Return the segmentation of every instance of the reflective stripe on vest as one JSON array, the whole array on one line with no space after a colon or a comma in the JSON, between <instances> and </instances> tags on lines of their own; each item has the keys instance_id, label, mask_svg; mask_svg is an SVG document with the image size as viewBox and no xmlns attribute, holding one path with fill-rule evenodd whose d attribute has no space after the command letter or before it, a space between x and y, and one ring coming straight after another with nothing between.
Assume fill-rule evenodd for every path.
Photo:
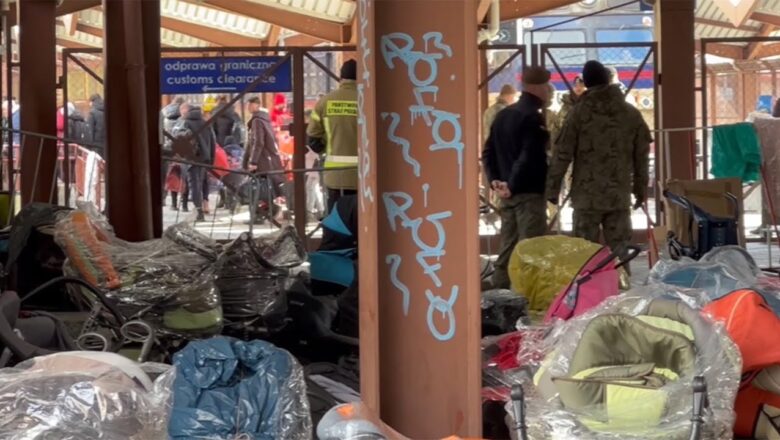
<instances>
[{"instance_id":1,"label":"reflective stripe on vest","mask_svg":"<svg viewBox=\"0 0 780 440\"><path fill-rule=\"evenodd\" d=\"M327 156L325 163L325 168L341 167L345 166L356 165L358 164L358 156Z\"/></svg>"}]
</instances>

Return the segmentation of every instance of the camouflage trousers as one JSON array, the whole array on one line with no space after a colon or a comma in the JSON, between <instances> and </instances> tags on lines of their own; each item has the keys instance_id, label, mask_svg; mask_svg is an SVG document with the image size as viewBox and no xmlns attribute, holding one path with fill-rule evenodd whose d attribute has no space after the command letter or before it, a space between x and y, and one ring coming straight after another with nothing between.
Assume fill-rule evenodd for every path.
<instances>
[{"instance_id":1,"label":"camouflage trousers","mask_svg":"<svg viewBox=\"0 0 780 440\"><path fill-rule=\"evenodd\" d=\"M508 289L511 285L508 273L508 267L511 256L517 243L525 239L545 235L547 231L547 219L546 212L547 202L542 194L518 194L509 199L501 201L500 210L502 223L500 235L501 241L500 253L495 264L495 272L492 279L494 288Z\"/></svg>"},{"instance_id":2,"label":"camouflage trousers","mask_svg":"<svg viewBox=\"0 0 780 440\"><path fill-rule=\"evenodd\" d=\"M573 231L575 236L585 239L594 243L601 243L600 236L603 231L604 241L610 249L624 256L627 250L627 246L631 243L633 232L631 218L631 213L629 209L622 210L606 211L589 210L575 209L573 215ZM626 265L626 271L630 273L630 268Z\"/></svg>"}]
</instances>

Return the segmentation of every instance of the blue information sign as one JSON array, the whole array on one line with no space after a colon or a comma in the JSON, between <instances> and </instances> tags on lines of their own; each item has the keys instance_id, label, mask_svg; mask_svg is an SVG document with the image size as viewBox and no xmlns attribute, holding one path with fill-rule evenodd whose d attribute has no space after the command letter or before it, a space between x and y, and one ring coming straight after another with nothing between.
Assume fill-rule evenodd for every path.
<instances>
[{"instance_id":1,"label":"blue information sign","mask_svg":"<svg viewBox=\"0 0 780 440\"><path fill-rule=\"evenodd\" d=\"M264 56L262 57L202 58L167 58L161 60L161 94L169 94L240 93L284 57ZM247 92L259 93L268 92L288 92L292 91L291 62L289 58L278 66L274 72Z\"/></svg>"}]
</instances>

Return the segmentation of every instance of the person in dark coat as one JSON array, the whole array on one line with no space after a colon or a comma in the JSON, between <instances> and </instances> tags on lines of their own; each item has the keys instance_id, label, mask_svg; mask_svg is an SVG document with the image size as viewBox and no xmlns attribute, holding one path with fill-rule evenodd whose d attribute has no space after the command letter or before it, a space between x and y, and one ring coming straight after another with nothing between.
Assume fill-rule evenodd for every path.
<instances>
[{"instance_id":1,"label":"person in dark coat","mask_svg":"<svg viewBox=\"0 0 780 440\"><path fill-rule=\"evenodd\" d=\"M88 118L88 123L90 131L91 142L95 144L104 145L106 133L105 130L104 102L100 95L96 94L90 98L91 106Z\"/></svg>"},{"instance_id":2,"label":"person in dark coat","mask_svg":"<svg viewBox=\"0 0 780 440\"><path fill-rule=\"evenodd\" d=\"M780 99L779 97L776 101L773 109L772 116L776 118L780 118Z\"/></svg>"},{"instance_id":3,"label":"person in dark coat","mask_svg":"<svg viewBox=\"0 0 780 440\"><path fill-rule=\"evenodd\" d=\"M227 106L229 107L222 113L217 116L213 125L216 140L219 145L224 147L226 144L226 138L230 136L236 139L241 139L241 127L242 121L240 116L232 105L228 106L228 101L226 97L223 96L218 99L218 105L213 114L217 114L221 109Z\"/></svg>"},{"instance_id":4,"label":"person in dark coat","mask_svg":"<svg viewBox=\"0 0 780 440\"><path fill-rule=\"evenodd\" d=\"M523 73L523 92L519 101L499 112L491 128L482 156L485 172L492 188L501 198L500 208L502 221L501 238L502 243L493 278L494 288L509 288L508 264L512 253L518 241L546 234L546 208L545 191L547 168L547 146L550 138L543 112L550 95L549 83L550 72L538 67L531 67Z\"/></svg>"},{"instance_id":5,"label":"person in dark coat","mask_svg":"<svg viewBox=\"0 0 780 440\"><path fill-rule=\"evenodd\" d=\"M184 104L181 112L184 118L183 127L186 131L195 136L195 148L193 161L208 166L212 165L215 157L216 142L214 134L206 125L201 108L196 106L190 107ZM188 172L189 184L189 192L197 211L197 221L205 221L204 214L209 212L208 203L209 190L207 168L198 166L191 166Z\"/></svg>"},{"instance_id":6,"label":"person in dark coat","mask_svg":"<svg viewBox=\"0 0 780 440\"><path fill-rule=\"evenodd\" d=\"M172 102L164 107L160 113L160 140L162 147L163 160L161 161L163 181L163 202L170 191L171 196L171 209L178 210L178 197L179 193L183 193L186 182L183 176L183 170L181 164L166 161L165 158L173 155L172 145L173 143L172 139L165 135L165 132L173 136L176 125L181 118L180 107L184 102L183 97L176 97Z\"/></svg>"},{"instance_id":7,"label":"person in dark coat","mask_svg":"<svg viewBox=\"0 0 780 440\"><path fill-rule=\"evenodd\" d=\"M262 108L258 97L253 97L248 102L252 116L248 124L248 137L244 160L244 168L250 171L261 173L265 173L283 170L283 166L276 142L275 134L268 111ZM269 175L269 180L273 185L276 194L282 194L285 178L283 174Z\"/></svg>"}]
</instances>

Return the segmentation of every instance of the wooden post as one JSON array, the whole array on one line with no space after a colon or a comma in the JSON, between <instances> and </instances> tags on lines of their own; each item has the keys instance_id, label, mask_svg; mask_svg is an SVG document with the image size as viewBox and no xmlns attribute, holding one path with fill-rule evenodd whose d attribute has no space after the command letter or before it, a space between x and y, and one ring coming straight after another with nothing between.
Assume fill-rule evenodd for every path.
<instances>
[{"instance_id":1,"label":"wooden post","mask_svg":"<svg viewBox=\"0 0 780 440\"><path fill-rule=\"evenodd\" d=\"M478 68L476 0L451 0L402 2L390 0L359 0L359 100L360 178L360 252L362 396L371 405L380 407L383 420L409 438L432 439L454 434L471 437L481 436L480 303L478 217Z\"/></svg>"}]
</instances>

